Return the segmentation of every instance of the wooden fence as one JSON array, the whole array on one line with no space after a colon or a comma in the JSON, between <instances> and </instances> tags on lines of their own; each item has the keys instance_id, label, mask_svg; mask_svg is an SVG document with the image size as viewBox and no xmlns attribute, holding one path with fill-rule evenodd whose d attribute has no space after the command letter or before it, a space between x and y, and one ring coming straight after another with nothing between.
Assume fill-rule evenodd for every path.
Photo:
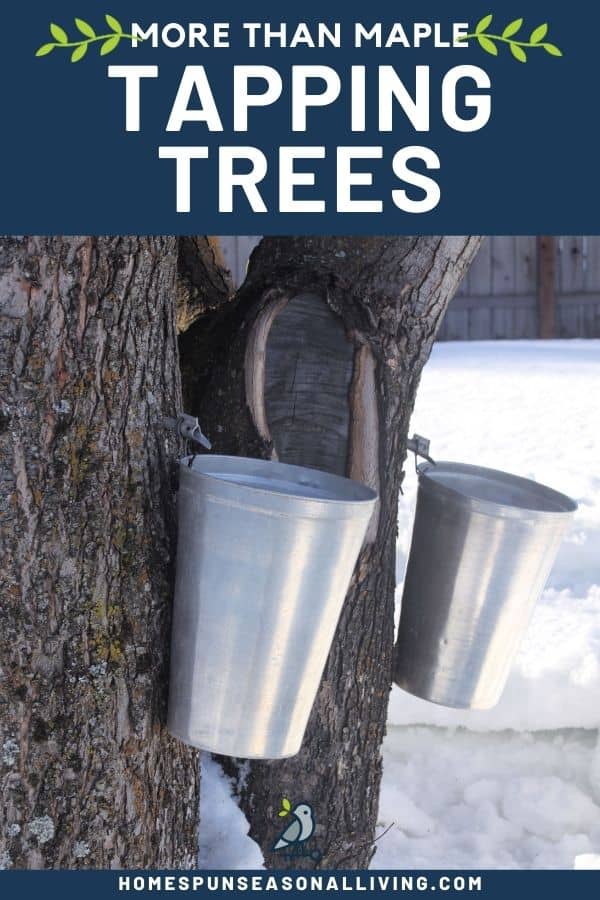
<instances>
[{"instance_id":1,"label":"wooden fence","mask_svg":"<svg viewBox=\"0 0 600 900\"><path fill-rule=\"evenodd\" d=\"M249 258L252 251L261 239L259 236L223 236L219 238L219 243L225 264L231 273L236 287L239 287L244 280L246 273Z\"/></svg>"},{"instance_id":2,"label":"wooden fence","mask_svg":"<svg viewBox=\"0 0 600 900\"><path fill-rule=\"evenodd\" d=\"M584 338L600 337L600 237L564 236L560 237L493 237L485 239L481 249L447 313L439 334L439 340L480 340L537 338L541 337ZM223 256L238 285L244 280L249 254L261 238L251 236L221 237Z\"/></svg>"},{"instance_id":3,"label":"wooden fence","mask_svg":"<svg viewBox=\"0 0 600 900\"><path fill-rule=\"evenodd\" d=\"M583 338L600 337L600 237L564 236L555 238L517 237L494 237L486 239L457 295L451 303L439 334L439 340L529 339L538 337Z\"/></svg>"}]
</instances>

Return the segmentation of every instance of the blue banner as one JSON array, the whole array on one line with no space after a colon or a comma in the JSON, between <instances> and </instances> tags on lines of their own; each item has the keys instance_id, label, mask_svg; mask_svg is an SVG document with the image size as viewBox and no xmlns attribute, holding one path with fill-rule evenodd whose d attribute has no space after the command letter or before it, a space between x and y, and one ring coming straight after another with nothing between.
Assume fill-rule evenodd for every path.
<instances>
[{"instance_id":1,"label":"blue banner","mask_svg":"<svg viewBox=\"0 0 600 900\"><path fill-rule=\"evenodd\" d=\"M361 896L425 895L437 892L444 897L475 895L492 900L506 900L507 895L516 900L540 896L547 900L572 896L580 900L597 897L600 884L600 874L593 871L466 871L436 870L399 872L399 871L292 872L218 871L214 872L104 871L5 872L0 875L0 888L4 898L26 900L80 900L85 894L86 900L102 900L171 894L206 898L218 896L236 897L259 893L268 895L279 894L292 898L306 896L346 896L355 893Z\"/></svg>"},{"instance_id":2,"label":"blue banner","mask_svg":"<svg viewBox=\"0 0 600 900\"><path fill-rule=\"evenodd\" d=\"M597 165L600 149L595 110L595 77L600 8L579 0L561 5L531 0L498 4L469 1L395 4L376 0L364 5L310 0L293 7L265 0L243 5L225 0L211 7L181 2L56 2L45 4L9 4L3 10L3 124L0 225L2 233L463 233L598 233L600 193Z\"/></svg>"}]
</instances>

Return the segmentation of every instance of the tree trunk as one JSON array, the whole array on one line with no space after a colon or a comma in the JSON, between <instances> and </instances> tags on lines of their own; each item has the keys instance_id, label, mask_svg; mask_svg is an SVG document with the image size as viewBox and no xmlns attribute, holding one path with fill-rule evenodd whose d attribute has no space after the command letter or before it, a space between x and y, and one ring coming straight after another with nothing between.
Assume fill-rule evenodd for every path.
<instances>
[{"instance_id":1,"label":"tree trunk","mask_svg":"<svg viewBox=\"0 0 600 900\"><path fill-rule=\"evenodd\" d=\"M196 753L168 736L163 726L173 558L171 463L179 449L175 438L159 426L159 419L181 406L175 335L176 242L174 238L8 238L0 240L0 331L3 365L0 375L0 448L2 572L2 605L0 611L0 792L3 812L0 839L0 864L5 867L188 867L196 864L198 779Z\"/></svg>"},{"instance_id":2,"label":"tree trunk","mask_svg":"<svg viewBox=\"0 0 600 900\"><path fill-rule=\"evenodd\" d=\"M377 488L381 499L352 581L302 749L295 758L279 761L225 763L237 775L241 803L269 867L366 868L372 856L381 776L381 744L384 735L392 666L397 506L409 424L420 376L444 313L481 241L477 237L366 238L265 238L252 256L248 277L235 302L222 305L215 316L199 320L181 340L185 394L217 452L268 457L348 474ZM312 805L317 826L306 857L287 858L271 849L283 823L278 814L282 797Z\"/></svg>"}]
</instances>

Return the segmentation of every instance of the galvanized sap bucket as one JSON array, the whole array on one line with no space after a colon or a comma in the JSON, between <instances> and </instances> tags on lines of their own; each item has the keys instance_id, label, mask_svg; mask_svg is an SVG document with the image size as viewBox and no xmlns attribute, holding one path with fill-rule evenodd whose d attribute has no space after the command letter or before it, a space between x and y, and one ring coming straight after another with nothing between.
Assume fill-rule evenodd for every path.
<instances>
[{"instance_id":1,"label":"galvanized sap bucket","mask_svg":"<svg viewBox=\"0 0 600 900\"><path fill-rule=\"evenodd\" d=\"M567 496L528 479L477 466L433 461L418 466L419 484L416 515L404 588L398 637L395 652L395 681L401 688L424 699L450 707L482 709L493 707L501 696L513 660L535 604L544 587L576 503Z\"/></svg>"},{"instance_id":2,"label":"galvanized sap bucket","mask_svg":"<svg viewBox=\"0 0 600 900\"><path fill-rule=\"evenodd\" d=\"M169 731L186 743L221 754L254 758L281 758L298 753L348 587L377 495L363 484L315 470L268 461L220 456L188 457L181 462L178 507L179 526L168 723Z\"/></svg>"}]
</instances>

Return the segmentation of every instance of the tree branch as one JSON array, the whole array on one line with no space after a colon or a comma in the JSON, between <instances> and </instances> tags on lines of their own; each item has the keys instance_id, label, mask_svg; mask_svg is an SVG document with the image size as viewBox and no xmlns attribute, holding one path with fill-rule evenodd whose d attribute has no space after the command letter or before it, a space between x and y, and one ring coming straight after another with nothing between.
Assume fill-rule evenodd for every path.
<instances>
[{"instance_id":1,"label":"tree branch","mask_svg":"<svg viewBox=\"0 0 600 900\"><path fill-rule=\"evenodd\" d=\"M217 236L193 236L179 238L177 296L177 329L179 334L186 332L198 319L207 313L214 311L231 299L235 291L231 275L224 263Z\"/></svg>"}]
</instances>

